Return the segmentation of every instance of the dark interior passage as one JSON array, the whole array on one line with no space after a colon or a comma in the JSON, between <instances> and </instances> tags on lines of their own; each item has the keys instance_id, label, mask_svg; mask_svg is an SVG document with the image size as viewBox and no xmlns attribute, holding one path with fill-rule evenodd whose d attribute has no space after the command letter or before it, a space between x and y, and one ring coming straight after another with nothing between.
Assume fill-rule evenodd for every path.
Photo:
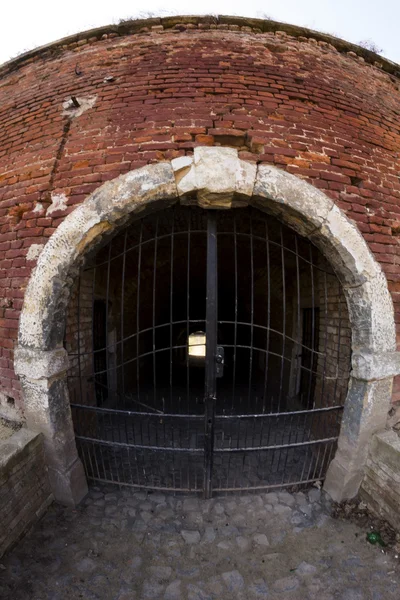
<instances>
[{"instance_id":1,"label":"dark interior passage","mask_svg":"<svg viewBox=\"0 0 400 600\"><path fill-rule=\"evenodd\" d=\"M139 486L202 491L204 481L205 411L205 353L207 290L207 211L191 207L177 207L145 217L133 223L88 261L71 300L65 341L71 358L69 381L77 439L89 476ZM324 258L314 246L274 219L251 208L217 212L217 342L224 350L224 362L214 405L213 464L213 489L262 488L322 479L334 451L347 387L350 353L350 329L345 301L340 284Z\"/></svg>"}]
</instances>

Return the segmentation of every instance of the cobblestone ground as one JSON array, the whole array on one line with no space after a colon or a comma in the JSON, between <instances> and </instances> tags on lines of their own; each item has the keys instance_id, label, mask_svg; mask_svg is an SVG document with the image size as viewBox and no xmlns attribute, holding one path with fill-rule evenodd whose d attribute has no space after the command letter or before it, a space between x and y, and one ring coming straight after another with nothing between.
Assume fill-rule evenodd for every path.
<instances>
[{"instance_id":1,"label":"cobblestone ground","mask_svg":"<svg viewBox=\"0 0 400 600\"><path fill-rule=\"evenodd\" d=\"M5 600L188 600L314 600L384 600L400 598L400 570L395 559L365 542L365 533L351 523L334 520L329 516L330 503L315 487L307 493L290 494L286 492L219 498L206 501L191 497L179 498L156 493L150 494L106 486L95 486L81 507L74 510L53 505L34 529L2 562L0 572L0 599Z\"/></svg>"}]
</instances>

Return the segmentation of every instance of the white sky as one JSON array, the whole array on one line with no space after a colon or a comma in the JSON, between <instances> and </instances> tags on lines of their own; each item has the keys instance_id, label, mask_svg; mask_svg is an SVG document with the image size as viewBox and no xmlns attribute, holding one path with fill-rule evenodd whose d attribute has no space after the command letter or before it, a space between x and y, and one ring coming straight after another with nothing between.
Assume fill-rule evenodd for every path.
<instances>
[{"instance_id":1,"label":"white sky","mask_svg":"<svg viewBox=\"0 0 400 600\"><path fill-rule=\"evenodd\" d=\"M96 0L57 0L3 0L1 10L2 21L0 27L0 64L25 51L74 33L95 27L117 22L121 19L133 18L143 16L144 11L154 13L154 16L164 16L170 14L218 14L257 17L269 17L276 20L304 26L335 35L355 43L368 39L372 41L383 50L382 54L395 62L400 63L400 0L215 0L201 0L190 5L188 1L178 0L148 0L141 2L134 0Z\"/></svg>"}]
</instances>

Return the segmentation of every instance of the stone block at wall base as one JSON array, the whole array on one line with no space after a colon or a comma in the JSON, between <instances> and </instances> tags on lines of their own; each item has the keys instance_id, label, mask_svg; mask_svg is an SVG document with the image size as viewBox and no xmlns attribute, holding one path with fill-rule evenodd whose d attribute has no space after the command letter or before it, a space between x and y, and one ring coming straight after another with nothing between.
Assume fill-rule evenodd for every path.
<instances>
[{"instance_id":1,"label":"stone block at wall base","mask_svg":"<svg viewBox=\"0 0 400 600\"><path fill-rule=\"evenodd\" d=\"M69 468L62 471L49 467L49 472L48 472L51 489L53 490L54 496L56 501L64 505L73 507L78 505L88 493L88 488L83 466L79 458L77 458Z\"/></svg>"},{"instance_id":2,"label":"stone block at wall base","mask_svg":"<svg viewBox=\"0 0 400 600\"><path fill-rule=\"evenodd\" d=\"M380 517L388 521L395 529L400 530L400 438L392 429L375 435L372 440L370 448L364 476L360 491L360 496L372 511Z\"/></svg>"},{"instance_id":3,"label":"stone block at wall base","mask_svg":"<svg viewBox=\"0 0 400 600\"><path fill-rule=\"evenodd\" d=\"M53 498L50 488L47 469L44 457L43 436L23 428L0 444L0 557L24 536L39 518L45 513Z\"/></svg>"}]
</instances>

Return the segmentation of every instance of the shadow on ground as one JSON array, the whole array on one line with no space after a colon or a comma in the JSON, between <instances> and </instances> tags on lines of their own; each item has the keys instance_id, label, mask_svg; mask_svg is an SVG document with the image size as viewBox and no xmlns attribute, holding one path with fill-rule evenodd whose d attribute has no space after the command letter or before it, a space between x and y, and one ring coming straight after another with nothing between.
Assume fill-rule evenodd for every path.
<instances>
[{"instance_id":1,"label":"shadow on ground","mask_svg":"<svg viewBox=\"0 0 400 600\"><path fill-rule=\"evenodd\" d=\"M0 599L5 600L199 600L338 600L399 600L400 570L394 557L367 543L364 531L353 523L332 519L330 501L315 488L305 493L290 494L286 492L223 497L205 501L192 497L176 497L155 493L150 494L105 485L92 487L82 506L74 510L54 505L26 538L2 560L0 575Z\"/></svg>"}]
</instances>

